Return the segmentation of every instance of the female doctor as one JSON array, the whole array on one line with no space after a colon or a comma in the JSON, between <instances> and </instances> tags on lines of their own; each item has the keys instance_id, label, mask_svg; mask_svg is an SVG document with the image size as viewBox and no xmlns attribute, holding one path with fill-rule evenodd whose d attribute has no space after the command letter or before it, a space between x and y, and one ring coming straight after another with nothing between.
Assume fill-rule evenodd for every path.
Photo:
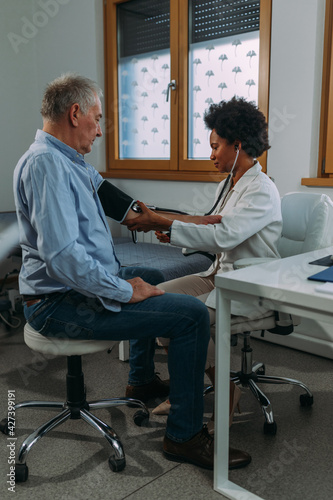
<instances>
[{"instance_id":1,"label":"female doctor","mask_svg":"<svg viewBox=\"0 0 333 500\"><path fill-rule=\"evenodd\" d=\"M277 188L269 177L262 172L262 168L257 158L269 149L267 125L264 115L254 104L243 99L234 97L230 100L211 105L204 115L205 126L211 130L210 139L211 153L210 157L219 173L229 175L218 185L214 205L209 214L220 216L220 222L204 224L201 216L180 216L173 214L162 214L149 210L143 203L138 202L142 212L139 216L126 224L130 230L145 231L155 230L157 238L162 242L168 242L172 245L189 249L215 253L217 258L206 272L179 278L157 285L167 292L190 294L205 302L210 312L211 325L215 325L215 295L214 278L215 274L232 270L234 261L242 258L259 257L279 257L277 243L281 234L282 224L280 198ZM131 342L131 376L135 379L135 372L145 358L146 347L144 340ZM263 312L254 312L251 306L232 301L231 314L254 318ZM215 353L214 344L211 340L207 358L206 373L214 384L215 371ZM240 389L231 384L230 414L232 414L240 395ZM167 401L155 409L155 413L168 413L170 406ZM160 339L164 346L166 339Z\"/></svg>"}]
</instances>

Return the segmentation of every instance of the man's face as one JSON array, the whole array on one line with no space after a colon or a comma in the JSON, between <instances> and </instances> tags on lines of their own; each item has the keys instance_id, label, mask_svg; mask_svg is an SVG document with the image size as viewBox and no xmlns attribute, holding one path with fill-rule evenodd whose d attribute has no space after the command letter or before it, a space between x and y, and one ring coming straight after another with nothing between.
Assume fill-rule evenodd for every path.
<instances>
[{"instance_id":1,"label":"man's face","mask_svg":"<svg viewBox=\"0 0 333 500\"><path fill-rule=\"evenodd\" d=\"M79 121L78 130L78 138L76 150L83 155L84 155L90 152L92 148L92 145L95 139L102 136L102 131L100 125L100 120L102 117L102 109L100 99L96 96L95 106L90 107L86 115L83 114L79 108L77 113L77 117Z\"/></svg>"},{"instance_id":2,"label":"man's face","mask_svg":"<svg viewBox=\"0 0 333 500\"><path fill-rule=\"evenodd\" d=\"M229 144L227 140L220 137L216 132L214 128L210 135L211 154L210 158L214 163L215 168L221 173L229 173L232 167L233 163L235 159L235 148L234 144Z\"/></svg>"}]
</instances>

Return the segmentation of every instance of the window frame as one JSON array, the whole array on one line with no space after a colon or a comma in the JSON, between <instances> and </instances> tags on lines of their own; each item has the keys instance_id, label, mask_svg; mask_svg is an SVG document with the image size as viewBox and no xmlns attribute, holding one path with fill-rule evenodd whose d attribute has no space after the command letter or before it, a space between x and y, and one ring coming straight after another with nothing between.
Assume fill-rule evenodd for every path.
<instances>
[{"instance_id":1,"label":"window frame","mask_svg":"<svg viewBox=\"0 0 333 500\"><path fill-rule=\"evenodd\" d=\"M177 90L170 92L170 159L157 160L151 159L119 159L118 130L118 74L117 41L117 21L116 17L117 5L128 0L105 0L104 7L104 23L105 73L105 94L106 124L105 128L106 144L106 172L102 172L103 177L137 179L206 181L217 182L221 181L221 175L214 169L210 160L192 159L187 159L187 135L188 125L187 121L188 99L188 29L179 30L179 26L188 26L188 2L183 0L170 0L170 16L173 20L170 24L170 50L171 68L170 79L177 81ZM260 36L258 98L258 106L268 120L271 24L272 0L260 0ZM266 173L267 157L267 151L258 159ZM210 150L207 143L207 158Z\"/></svg>"}]
</instances>

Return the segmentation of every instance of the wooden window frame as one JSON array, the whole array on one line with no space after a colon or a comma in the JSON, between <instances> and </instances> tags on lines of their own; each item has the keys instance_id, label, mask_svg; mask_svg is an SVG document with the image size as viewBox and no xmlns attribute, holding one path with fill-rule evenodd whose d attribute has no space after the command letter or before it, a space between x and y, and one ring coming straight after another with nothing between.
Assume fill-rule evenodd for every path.
<instances>
[{"instance_id":1,"label":"wooden window frame","mask_svg":"<svg viewBox=\"0 0 333 500\"><path fill-rule=\"evenodd\" d=\"M333 0L326 0L325 17L324 47L323 56L322 92L321 99L321 112L320 121L319 144L318 164L317 177L313 178L301 178L301 184L307 186L333 187L333 143L332 139L333 135Z\"/></svg>"},{"instance_id":2,"label":"wooden window frame","mask_svg":"<svg viewBox=\"0 0 333 500\"><path fill-rule=\"evenodd\" d=\"M170 141L172 145L169 160L139 159L119 159L118 132L118 64L116 40L117 32L116 13L117 5L128 0L105 0L104 13L105 83L106 127L105 133L106 139L106 172L100 172L106 178L166 180L220 182L221 174L215 171L210 160L187 159L187 98L188 76L188 29L178 29L184 26L188 27L188 1L170 0L170 12L178 12L177 16L173 16L170 25L170 42L171 70L170 79L177 81L177 90L170 93L170 128L171 132ZM268 120L270 60L271 25L272 0L260 0L260 39L259 62L258 106ZM266 173L267 156L266 152L258 159ZM207 143L207 157L209 153L209 147Z\"/></svg>"}]
</instances>

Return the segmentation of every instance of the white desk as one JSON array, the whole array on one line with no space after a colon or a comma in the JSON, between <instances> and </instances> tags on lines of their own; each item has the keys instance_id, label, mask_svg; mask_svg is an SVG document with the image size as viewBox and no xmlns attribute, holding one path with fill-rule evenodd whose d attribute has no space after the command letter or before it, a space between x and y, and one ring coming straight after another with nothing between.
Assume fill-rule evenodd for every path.
<instances>
[{"instance_id":1,"label":"white desk","mask_svg":"<svg viewBox=\"0 0 333 500\"><path fill-rule=\"evenodd\" d=\"M321 283L307 280L307 277L324 269L322 266L310 265L309 262L333 253L333 247L328 248L225 273L214 277L217 290L216 352L217 361L215 415L215 421L220 422L221 426L215 426L215 448L214 489L228 498L236 500L252 500L260 498L228 480L229 413L229 409L225 402L228 398L230 369L230 301L235 300L254 303L253 301L270 309L277 310L331 323L333 323L333 295L325 294L314 290ZM255 455L252 459L252 466L255 466Z\"/></svg>"}]
</instances>

